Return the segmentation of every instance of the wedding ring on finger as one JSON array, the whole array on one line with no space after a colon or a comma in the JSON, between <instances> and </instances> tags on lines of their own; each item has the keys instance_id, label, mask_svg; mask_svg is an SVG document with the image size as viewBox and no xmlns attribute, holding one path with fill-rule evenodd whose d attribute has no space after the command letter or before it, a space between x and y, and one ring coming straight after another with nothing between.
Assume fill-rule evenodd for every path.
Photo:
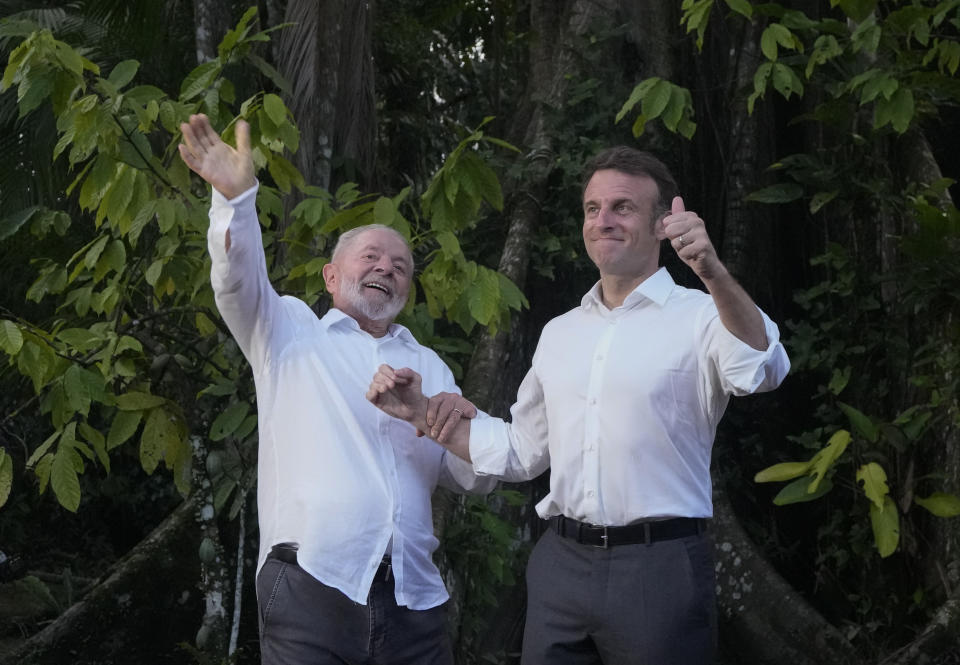
<instances>
[{"instance_id":1,"label":"wedding ring on finger","mask_svg":"<svg viewBox=\"0 0 960 665\"><path fill-rule=\"evenodd\" d=\"M460 415L461 416L463 416L463 412L458 408L453 408L452 411Z\"/></svg>"},{"instance_id":2,"label":"wedding ring on finger","mask_svg":"<svg viewBox=\"0 0 960 665\"><path fill-rule=\"evenodd\" d=\"M687 244L682 234L679 237L680 247L683 248Z\"/></svg>"}]
</instances>

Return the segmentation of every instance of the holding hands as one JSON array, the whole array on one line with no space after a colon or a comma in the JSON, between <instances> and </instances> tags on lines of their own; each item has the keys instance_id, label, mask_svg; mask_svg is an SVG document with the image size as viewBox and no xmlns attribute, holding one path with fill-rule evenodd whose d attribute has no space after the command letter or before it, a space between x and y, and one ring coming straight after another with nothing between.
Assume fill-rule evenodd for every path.
<instances>
[{"instance_id":1,"label":"holding hands","mask_svg":"<svg viewBox=\"0 0 960 665\"><path fill-rule=\"evenodd\" d=\"M412 369L404 368L395 369L383 363L378 369L366 394L368 400L389 415L413 424L418 430L418 434L427 433L435 440L442 444L446 442L462 418L470 419L476 416L477 411L474 405L457 393L439 393L428 399L422 392L422 381L420 375Z\"/></svg>"}]
</instances>

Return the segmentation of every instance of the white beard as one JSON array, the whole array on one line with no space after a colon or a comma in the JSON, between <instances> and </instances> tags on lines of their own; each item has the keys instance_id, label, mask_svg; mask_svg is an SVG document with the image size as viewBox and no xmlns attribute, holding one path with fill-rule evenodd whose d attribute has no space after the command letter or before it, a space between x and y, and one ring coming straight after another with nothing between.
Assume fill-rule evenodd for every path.
<instances>
[{"instance_id":1,"label":"white beard","mask_svg":"<svg viewBox=\"0 0 960 665\"><path fill-rule=\"evenodd\" d=\"M385 300L373 300L367 291L368 287L362 286L360 281L355 281L344 277L341 281L341 295L358 313L372 321L393 320L402 310L406 303L406 298L394 292Z\"/></svg>"}]
</instances>

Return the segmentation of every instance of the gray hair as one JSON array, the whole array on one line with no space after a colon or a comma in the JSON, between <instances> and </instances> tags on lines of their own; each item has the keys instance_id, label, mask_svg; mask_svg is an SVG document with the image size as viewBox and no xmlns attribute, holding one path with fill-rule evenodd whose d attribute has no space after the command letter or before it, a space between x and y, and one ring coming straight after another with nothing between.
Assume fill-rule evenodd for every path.
<instances>
[{"instance_id":1,"label":"gray hair","mask_svg":"<svg viewBox=\"0 0 960 665\"><path fill-rule=\"evenodd\" d=\"M356 227L341 233L334 247L331 257L331 262L336 261L337 257L357 240L364 232L374 230L384 230L393 233L396 237L402 241L408 252L411 271L414 269L414 261L411 248L406 238L394 228L378 223L374 223Z\"/></svg>"}]
</instances>

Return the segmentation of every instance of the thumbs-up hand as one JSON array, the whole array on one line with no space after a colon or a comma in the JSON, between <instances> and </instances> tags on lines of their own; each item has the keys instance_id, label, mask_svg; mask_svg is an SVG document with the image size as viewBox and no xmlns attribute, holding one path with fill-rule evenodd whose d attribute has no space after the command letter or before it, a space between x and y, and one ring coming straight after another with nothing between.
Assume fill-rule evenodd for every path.
<instances>
[{"instance_id":1,"label":"thumbs-up hand","mask_svg":"<svg viewBox=\"0 0 960 665\"><path fill-rule=\"evenodd\" d=\"M672 200L671 213L663 218L664 233L679 257L703 280L709 279L724 269L706 231L704 221L694 212L686 210L682 197L677 196Z\"/></svg>"}]
</instances>

